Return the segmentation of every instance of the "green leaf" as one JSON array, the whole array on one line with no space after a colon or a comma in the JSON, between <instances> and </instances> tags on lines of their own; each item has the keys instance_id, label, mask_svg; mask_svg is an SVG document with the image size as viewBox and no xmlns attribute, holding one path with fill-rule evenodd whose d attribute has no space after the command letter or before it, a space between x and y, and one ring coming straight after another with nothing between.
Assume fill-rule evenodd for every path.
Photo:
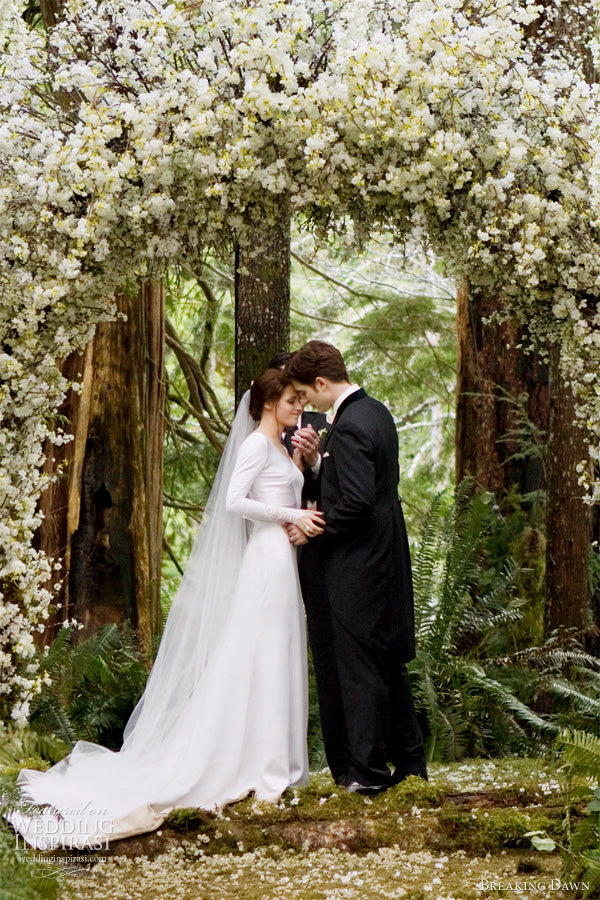
<instances>
[{"instance_id":1,"label":"green leaf","mask_svg":"<svg viewBox=\"0 0 600 900\"><path fill-rule=\"evenodd\" d=\"M550 838L546 838L535 835L530 839L534 848L540 851L550 852L554 850L556 846L556 844L554 840Z\"/></svg>"}]
</instances>

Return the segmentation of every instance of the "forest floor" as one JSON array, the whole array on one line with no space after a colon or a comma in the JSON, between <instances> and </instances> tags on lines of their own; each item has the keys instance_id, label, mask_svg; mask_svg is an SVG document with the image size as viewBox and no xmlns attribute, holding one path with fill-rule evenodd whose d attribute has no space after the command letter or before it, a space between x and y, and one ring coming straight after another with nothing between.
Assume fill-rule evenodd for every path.
<instances>
[{"instance_id":1,"label":"forest floor","mask_svg":"<svg viewBox=\"0 0 600 900\"><path fill-rule=\"evenodd\" d=\"M413 778L373 799L347 794L324 773L312 775L307 788L288 792L277 805L258 803L249 798L227 808L220 815L194 810L178 810L155 832L112 843L107 851L66 858L61 863L68 891L63 896L86 900L274 900L396 900L471 900L495 897L574 898L576 892L561 889L560 854L535 851L526 832L540 831L563 843L566 800L554 766L541 760L512 759L508 760L478 760L430 767L430 782Z\"/></svg>"}]
</instances>

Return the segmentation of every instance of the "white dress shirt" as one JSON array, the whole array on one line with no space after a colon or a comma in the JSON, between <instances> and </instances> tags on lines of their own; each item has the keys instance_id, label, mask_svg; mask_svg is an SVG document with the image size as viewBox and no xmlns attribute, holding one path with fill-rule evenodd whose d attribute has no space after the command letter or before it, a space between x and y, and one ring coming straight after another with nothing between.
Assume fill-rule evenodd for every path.
<instances>
[{"instance_id":1,"label":"white dress shirt","mask_svg":"<svg viewBox=\"0 0 600 900\"><path fill-rule=\"evenodd\" d=\"M345 400L348 397L353 393L361 389L359 384L353 384L337 398L333 404L332 409L332 417L331 421L333 422L341 405Z\"/></svg>"}]
</instances>

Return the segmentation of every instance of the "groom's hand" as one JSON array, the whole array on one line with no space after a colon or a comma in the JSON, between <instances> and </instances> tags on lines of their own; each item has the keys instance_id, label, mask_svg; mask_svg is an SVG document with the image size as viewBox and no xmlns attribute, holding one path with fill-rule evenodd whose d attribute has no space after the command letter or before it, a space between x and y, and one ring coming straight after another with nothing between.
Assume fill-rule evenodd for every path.
<instances>
[{"instance_id":1,"label":"groom's hand","mask_svg":"<svg viewBox=\"0 0 600 900\"><path fill-rule=\"evenodd\" d=\"M289 523L286 527L290 543L295 546L299 546L308 543L308 538L305 533L294 524Z\"/></svg>"},{"instance_id":2,"label":"groom's hand","mask_svg":"<svg viewBox=\"0 0 600 900\"><path fill-rule=\"evenodd\" d=\"M300 450L306 463L310 468L317 464L319 457L319 448L320 440L319 436L311 425L297 430L292 436L291 440L294 447Z\"/></svg>"},{"instance_id":3,"label":"groom's hand","mask_svg":"<svg viewBox=\"0 0 600 900\"><path fill-rule=\"evenodd\" d=\"M300 471L304 472L306 468L306 463L302 452L299 447L295 447L293 451L293 461L300 470Z\"/></svg>"}]
</instances>

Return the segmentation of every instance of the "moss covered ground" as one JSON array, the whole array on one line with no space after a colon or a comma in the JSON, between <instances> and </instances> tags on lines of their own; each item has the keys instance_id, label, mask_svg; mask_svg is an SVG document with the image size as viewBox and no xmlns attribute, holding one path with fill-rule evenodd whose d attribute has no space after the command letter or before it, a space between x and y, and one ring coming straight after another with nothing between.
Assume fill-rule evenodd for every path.
<instances>
[{"instance_id":1,"label":"moss covered ground","mask_svg":"<svg viewBox=\"0 0 600 900\"><path fill-rule=\"evenodd\" d=\"M565 799L553 765L540 760L513 759L509 760L480 760L431 767L429 783L415 777L373 799L348 794L335 786L327 773L314 774L305 790L288 791L278 804L259 804L250 797L216 814L195 810L175 810L157 832L112 843L101 855L53 855L53 861L64 870L64 896L83 900L247 900L382 900L386 898L468 900L491 897L574 898L578 891L559 888L561 863L559 852L543 853L532 849L527 832L540 831L564 842Z\"/></svg>"}]
</instances>

